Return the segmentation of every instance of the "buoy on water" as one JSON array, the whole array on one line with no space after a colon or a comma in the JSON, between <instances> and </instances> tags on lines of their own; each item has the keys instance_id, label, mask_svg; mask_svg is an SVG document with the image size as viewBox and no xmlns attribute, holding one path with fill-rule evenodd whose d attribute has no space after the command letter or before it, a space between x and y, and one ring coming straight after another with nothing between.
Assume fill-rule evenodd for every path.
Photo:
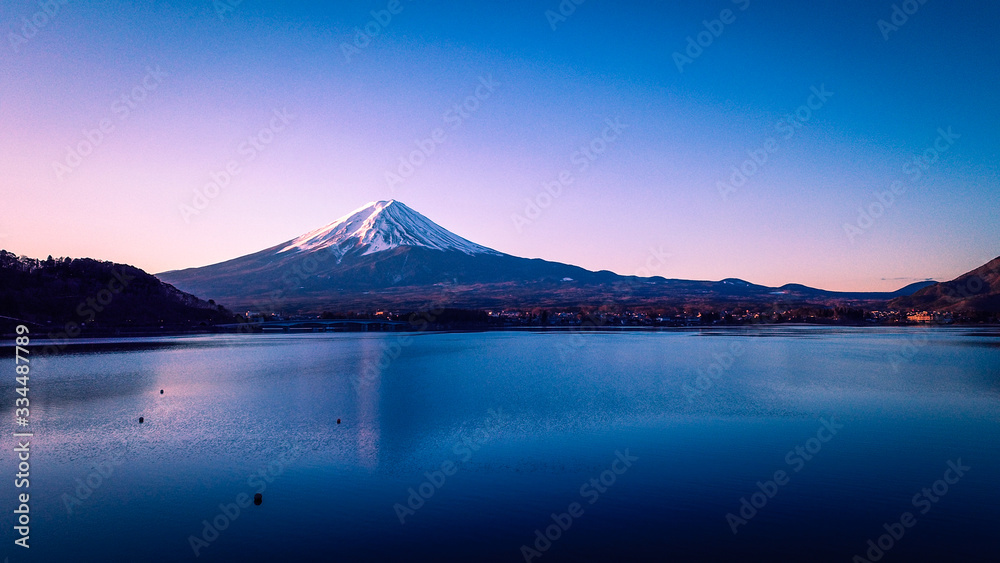
<instances>
[{"instance_id":1,"label":"buoy on water","mask_svg":"<svg viewBox=\"0 0 1000 563\"><path fill-rule=\"evenodd\" d=\"M164 394L164 390L162 388L160 391L160 394Z\"/></svg>"},{"instance_id":2,"label":"buoy on water","mask_svg":"<svg viewBox=\"0 0 1000 563\"><path fill-rule=\"evenodd\" d=\"M139 417L139 422L141 425L144 421L144 418L143 417Z\"/></svg>"},{"instance_id":3,"label":"buoy on water","mask_svg":"<svg viewBox=\"0 0 1000 563\"><path fill-rule=\"evenodd\" d=\"M336 422L338 423L336 424L340 424L341 423L341 419L338 418Z\"/></svg>"},{"instance_id":4,"label":"buoy on water","mask_svg":"<svg viewBox=\"0 0 1000 563\"><path fill-rule=\"evenodd\" d=\"M262 494L260 493L256 493L254 497L254 504L258 506L262 504Z\"/></svg>"}]
</instances>

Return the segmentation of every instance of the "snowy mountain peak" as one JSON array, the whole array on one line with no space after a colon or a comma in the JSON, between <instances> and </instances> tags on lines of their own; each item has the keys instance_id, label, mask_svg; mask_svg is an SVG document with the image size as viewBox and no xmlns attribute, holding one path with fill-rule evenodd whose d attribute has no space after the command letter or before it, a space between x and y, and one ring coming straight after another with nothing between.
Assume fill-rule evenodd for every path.
<instances>
[{"instance_id":1,"label":"snowy mountain peak","mask_svg":"<svg viewBox=\"0 0 1000 563\"><path fill-rule=\"evenodd\" d=\"M469 255L483 254L502 255L500 253L467 240L445 229L399 201L389 200L369 203L358 209L321 228L305 234L289 242L278 253L293 252L310 252L322 249L328 249L336 253L338 261L347 253L353 250L363 250L362 256L403 246L420 247L445 251L459 251Z\"/></svg>"}]
</instances>

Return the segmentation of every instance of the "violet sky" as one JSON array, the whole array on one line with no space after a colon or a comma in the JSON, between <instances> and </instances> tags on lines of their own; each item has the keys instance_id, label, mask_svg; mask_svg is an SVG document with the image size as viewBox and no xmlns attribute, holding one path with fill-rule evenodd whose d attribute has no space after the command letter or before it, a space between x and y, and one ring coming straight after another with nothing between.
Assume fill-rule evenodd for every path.
<instances>
[{"instance_id":1,"label":"violet sky","mask_svg":"<svg viewBox=\"0 0 1000 563\"><path fill-rule=\"evenodd\" d=\"M0 219L0 247L21 255L90 257L128 263L152 272L211 264L272 246L324 225L369 201L395 198L465 238L506 253L576 264L587 268L695 279L737 277L770 286L793 282L834 290L891 290L925 278L950 279L999 255L1000 42L996 39L997 3L943 0L814 2L745 0L701 2L437 2L417 0L317 3L177 1L149 3L54 1L1 3L0 182L4 202ZM417 164L400 170L401 157Z\"/></svg>"}]
</instances>

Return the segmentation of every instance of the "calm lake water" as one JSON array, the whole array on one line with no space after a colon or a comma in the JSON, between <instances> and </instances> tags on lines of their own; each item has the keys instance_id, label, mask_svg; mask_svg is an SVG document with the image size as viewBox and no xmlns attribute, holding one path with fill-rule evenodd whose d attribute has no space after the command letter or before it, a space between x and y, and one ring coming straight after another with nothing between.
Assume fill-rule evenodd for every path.
<instances>
[{"instance_id":1,"label":"calm lake water","mask_svg":"<svg viewBox=\"0 0 1000 563\"><path fill-rule=\"evenodd\" d=\"M1000 496L1000 331L982 329L852 329L803 326L647 332L372 333L212 336L107 341L31 362L31 552L13 546L15 446L8 432L2 443L4 553L12 561L565 561L843 561L878 555L882 561L997 561ZM13 361L0 385L3 416L13 423ZM263 504L248 502L259 491Z\"/></svg>"}]
</instances>

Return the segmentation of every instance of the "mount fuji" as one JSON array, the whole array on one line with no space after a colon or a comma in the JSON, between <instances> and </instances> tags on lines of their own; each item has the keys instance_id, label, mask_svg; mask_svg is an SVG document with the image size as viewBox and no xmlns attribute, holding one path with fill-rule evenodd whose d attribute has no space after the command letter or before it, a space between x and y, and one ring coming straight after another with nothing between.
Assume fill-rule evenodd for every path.
<instances>
[{"instance_id":1,"label":"mount fuji","mask_svg":"<svg viewBox=\"0 0 1000 563\"><path fill-rule=\"evenodd\" d=\"M836 293L795 285L772 288L734 279L715 282L622 276L609 271L594 271L556 262L512 256L475 243L454 234L397 200L372 202L323 227L258 252L213 265L161 273L156 277L186 292L213 299L237 311L249 310L294 313L330 311L418 308L436 305L470 308L601 305L668 305L815 302L846 303L880 301L911 294L920 287L908 287L893 293Z\"/></svg>"},{"instance_id":2,"label":"mount fuji","mask_svg":"<svg viewBox=\"0 0 1000 563\"><path fill-rule=\"evenodd\" d=\"M331 224L303 235L289 242L279 253L293 252L298 253L325 250L334 254L338 262L350 252L360 252L361 256L392 250L399 247L421 247L445 252L456 251L472 256L479 254L502 256L504 254L471 242L448 231L400 202L391 200L370 203L340 218Z\"/></svg>"}]
</instances>

